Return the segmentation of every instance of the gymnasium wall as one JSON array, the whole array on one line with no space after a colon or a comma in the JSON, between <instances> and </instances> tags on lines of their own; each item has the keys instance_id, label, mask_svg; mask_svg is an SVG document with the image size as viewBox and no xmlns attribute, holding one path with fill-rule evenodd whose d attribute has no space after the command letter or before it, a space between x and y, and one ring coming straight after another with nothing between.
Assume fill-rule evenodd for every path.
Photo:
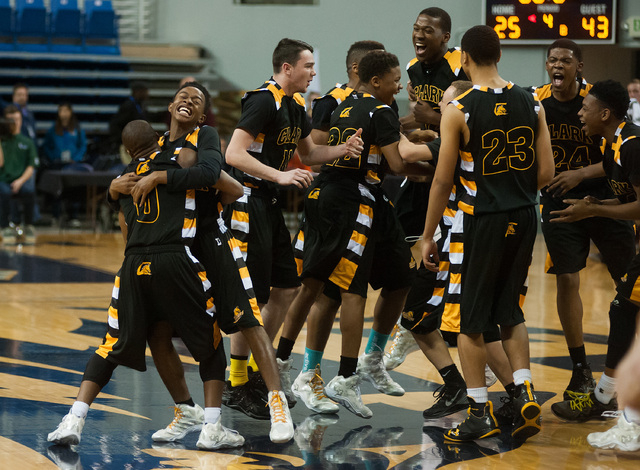
<instances>
[{"instance_id":1,"label":"gymnasium wall","mask_svg":"<svg viewBox=\"0 0 640 470\"><path fill-rule=\"evenodd\" d=\"M202 45L214 55L218 73L240 89L252 89L271 75L271 53L280 38L289 37L307 41L316 48L319 75L310 88L324 92L337 81L344 81L346 77L344 60L349 45L357 40L374 39L384 43L388 51L396 53L404 66L413 56L411 37L412 25L421 9L431 6L438 6L448 11L452 18L452 36L450 44L457 46L466 29L481 22L482 0L395 0L318 0L314 6L263 6L234 4L232 0L158 0L158 41L163 42L192 43ZM619 27L630 16L640 16L640 0L619 0L618 46L584 46L585 58L584 76L592 82L605 78L614 78L626 83L636 71L636 50L640 45L640 40L629 39L628 34ZM544 66L546 51L544 46L511 46L504 48L499 70L503 77L523 85L539 85L548 81ZM398 98L402 107L407 94L401 93Z\"/></svg>"}]
</instances>

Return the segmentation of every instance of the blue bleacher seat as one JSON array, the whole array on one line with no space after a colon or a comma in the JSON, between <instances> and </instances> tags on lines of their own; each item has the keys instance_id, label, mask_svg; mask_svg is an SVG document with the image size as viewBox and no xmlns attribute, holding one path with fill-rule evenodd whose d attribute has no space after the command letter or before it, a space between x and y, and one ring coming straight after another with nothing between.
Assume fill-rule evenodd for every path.
<instances>
[{"instance_id":1,"label":"blue bleacher seat","mask_svg":"<svg viewBox=\"0 0 640 470\"><path fill-rule=\"evenodd\" d=\"M15 32L17 40L17 47L19 50L32 51L46 51L48 48L47 14L43 0L16 0L15 8L16 12L15 27Z\"/></svg>"},{"instance_id":2,"label":"blue bleacher seat","mask_svg":"<svg viewBox=\"0 0 640 470\"><path fill-rule=\"evenodd\" d=\"M85 0L84 5L85 14L84 31L85 41L87 52L108 53L112 53L119 54L119 45L116 15L110 0Z\"/></svg>"},{"instance_id":3,"label":"blue bleacher seat","mask_svg":"<svg viewBox=\"0 0 640 470\"><path fill-rule=\"evenodd\" d=\"M0 50L12 50L15 48L14 25L14 13L9 0L0 0Z\"/></svg>"},{"instance_id":4,"label":"blue bleacher seat","mask_svg":"<svg viewBox=\"0 0 640 470\"><path fill-rule=\"evenodd\" d=\"M50 29L51 50L55 52L82 52L82 17L77 0L51 0L50 9Z\"/></svg>"}]
</instances>

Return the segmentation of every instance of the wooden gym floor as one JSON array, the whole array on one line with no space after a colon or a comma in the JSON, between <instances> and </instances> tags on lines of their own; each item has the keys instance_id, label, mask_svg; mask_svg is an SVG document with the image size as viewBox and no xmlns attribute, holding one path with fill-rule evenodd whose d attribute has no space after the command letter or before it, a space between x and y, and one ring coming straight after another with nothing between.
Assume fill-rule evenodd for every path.
<instances>
[{"instance_id":1,"label":"wooden gym floor","mask_svg":"<svg viewBox=\"0 0 640 470\"><path fill-rule=\"evenodd\" d=\"M444 444L441 430L464 419L464 412L425 424L421 412L433 403L433 392L441 382L436 370L418 351L411 354L404 364L390 374L408 391L404 397L388 397L378 393L368 384L362 386L363 398L375 413L371 420L361 419L342 408L337 416L314 416L300 402L291 412L297 428L295 440L281 446L268 440L269 422L253 420L234 410L223 408L223 423L243 434L247 442L241 450L208 452L196 451L197 434L191 434L180 444L154 445L150 434L169 423L173 416L171 400L158 377L150 357L146 374L119 367L89 413L80 445L70 448L49 445L46 440L74 400L86 362L103 335L113 279L122 259L123 243L119 233L97 234L41 231L35 246L0 246L0 469L211 469L318 468L365 469L502 468L623 469L640 468L640 454L595 450L585 441L588 432L603 431L615 422L563 423L550 412L550 404L557 401L569 380L571 367L555 307L555 278L543 273L545 251L542 237L537 241L525 309L531 342L532 371L539 398L543 403L543 431L520 447L515 448L508 434L464 445ZM605 268L594 254L582 274L582 294L587 351L597 379L603 366L608 328L608 305L614 295L613 284ZM337 323L324 358L323 376L328 380L336 374L341 346ZM202 404L202 386L193 360L184 352L187 379L195 400ZM295 369L301 366L305 340L304 330L294 349ZM504 392L497 383L489 391L495 402ZM371 324L371 312L368 308L364 334L367 338ZM457 363L457 350L451 350Z\"/></svg>"}]
</instances>

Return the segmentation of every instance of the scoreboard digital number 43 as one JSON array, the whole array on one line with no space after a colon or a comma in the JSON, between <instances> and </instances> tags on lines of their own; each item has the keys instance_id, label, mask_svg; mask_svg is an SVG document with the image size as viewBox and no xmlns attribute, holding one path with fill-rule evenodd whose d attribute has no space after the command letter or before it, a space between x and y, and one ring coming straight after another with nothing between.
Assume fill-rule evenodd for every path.
<instances>
[{"instance_id":1,"label":"scoreboard digital number 43","mask_svg":"<svg viewBox=\"0 0 640 470\"><path fill-rule=\"evenodd\" d=\"M615 43L616 19L616 0L485 0L484 12L486 25L493 27L498 34L502 44L547 44L554 40L565 37L578 43L611 44Z\"/></svg>"}]
</instances>

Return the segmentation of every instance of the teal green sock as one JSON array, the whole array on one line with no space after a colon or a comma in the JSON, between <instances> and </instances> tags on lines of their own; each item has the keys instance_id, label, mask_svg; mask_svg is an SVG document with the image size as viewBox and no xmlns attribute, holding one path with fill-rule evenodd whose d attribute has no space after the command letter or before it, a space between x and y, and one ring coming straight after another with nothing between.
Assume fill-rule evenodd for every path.
<instances>
[{"instance_id":1,"label":"teal green sock","mask_svg":"<svg viewBox=\"0 0 640 470\"><path fill-rule=\"evenodd\" d=\"M388 340L390 335L381 334L372 329L370 333L368 341L365 350L366 354L377 351L384 351Z\"/></svg>"},{"instance_id":2,"label":"teal green sock","mask_svg":"<svg viewBox=\"0 0 640 470\"><path fill-rule=\"evenodd\" d=\"M323 351L318 351L312 350L308 348L305 348L304 358L303 363L302 372L304 372L315 369L316 365L320 365L322 360L323 355Z\"/></svg>"}]
</instances>

